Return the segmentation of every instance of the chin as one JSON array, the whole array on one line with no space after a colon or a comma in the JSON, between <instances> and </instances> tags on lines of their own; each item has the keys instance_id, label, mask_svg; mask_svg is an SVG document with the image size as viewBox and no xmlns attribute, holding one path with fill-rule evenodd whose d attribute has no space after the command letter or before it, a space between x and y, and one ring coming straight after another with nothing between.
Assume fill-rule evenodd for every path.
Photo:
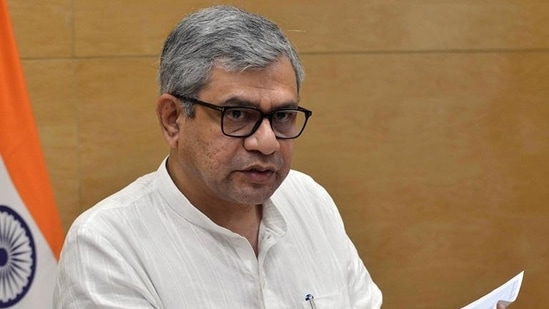
<instances>
[{"instance_id":1,"label":"chin","mask_svg":"<svg viewBox=\"0 0 549 309\"><path fill-rule=\"evenodd\" d=\"M270 199L276 190L276 188L274 189L264 190L252 190L255 192L241 192L237 193L234 200L241 204L253 205L262 204L269 199Z\"/></svg>"}]
</instances>

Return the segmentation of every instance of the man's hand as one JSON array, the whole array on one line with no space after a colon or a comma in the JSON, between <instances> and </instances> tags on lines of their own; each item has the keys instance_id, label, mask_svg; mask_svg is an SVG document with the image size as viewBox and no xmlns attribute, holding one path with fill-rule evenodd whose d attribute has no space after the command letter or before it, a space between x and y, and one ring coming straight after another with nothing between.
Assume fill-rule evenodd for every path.
<instances>
[{"instance_id":1,"label":"man's hand","mask_svg":"<svg viewBox=\"0 0 549 309\"><path fill-rule=\"evenodd\" d=\"M497 308L498 309L506 309L507 307L508 306L503 303L499 302L498 301Z\"/></svg>"}]
</instances>

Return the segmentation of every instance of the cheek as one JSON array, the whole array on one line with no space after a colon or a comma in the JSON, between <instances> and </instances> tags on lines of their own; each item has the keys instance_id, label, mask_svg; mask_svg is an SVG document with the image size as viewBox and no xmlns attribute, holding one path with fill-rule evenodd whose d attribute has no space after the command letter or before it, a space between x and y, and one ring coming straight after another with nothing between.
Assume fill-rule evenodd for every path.
<instances>
[{"instance_id":1,"label":"cheek","mask_svg":"<svg viewBox=\"0 0 549 309\"><path fill-rule=\"evenodd\" d=\"M198 160L202 161L203 167L211 170L214 172L218 171L221 172L231 166L230 162L232 161L235 155L235 149L234 143L224 143L218 139L217 140L211 139L213 140L203 143L200 150L197 155L199 156Z\"/></svg>"},{"instance_id":2,"label":"cheek","mask_svg":"<svg viewBox=\"0 0 549 309\"><path fill-rule=\"evenodd\" d=\"M287 166L289 166L291 163L293 156L294 146L293 141L289 140L282 143L281 143L280 147L280 151L281 155Z\"/></svg>"},{"instance_id":3,"label":"cheek","mask_svg":"<svg viewBox=\"0 0 549 309\"><path fill-rule=\"evenodd\" d=\"M210 124L205 121L201 122L194 120L184 124L186 125L180 133L181 142L179 146L181 152L189 158L198 166L196 167L202 169L206 168L209 169L221 167L227 159L229 146L227 142L224 140L224 136L220 131L219 124L215 123Z\"/></svg>"}]
</instances>

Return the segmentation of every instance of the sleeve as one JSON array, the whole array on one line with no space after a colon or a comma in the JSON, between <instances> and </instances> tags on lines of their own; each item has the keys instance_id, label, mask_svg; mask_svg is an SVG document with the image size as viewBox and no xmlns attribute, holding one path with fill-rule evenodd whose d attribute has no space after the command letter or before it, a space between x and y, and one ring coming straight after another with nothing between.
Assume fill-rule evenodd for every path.
<instances>
[{"instance_id":1,"label":"sleeve","mask_svg":"<svg viewBox=\"0 0 549 309\"><path fill-rule=\"evenodd\" d=\"M61 256L58 267L56 285L54 293L54 308L87 309L95 308L116 309L128 308L137 309L143 309L158 308L154 304L156 298L135 268L131 266L121 253L121 249L114 246L106 239L93 230L83 227L69 231Z\"/></svg>"},{"instance_id":2,"label":"sleeve","mask_svg":"<svg viewBox=\"0 0 549 309\"><path fill-rule=\"evenodd\" d=\"M322 186L318 185L317 190L318 195L322 197L324 203L327 207L328 214L327 217L332 218L332 228L337 232L333 233L339 236L333 241L337 243L342 256L340 257L346 262L348 289L351 305L353 309L379 309L382 305L382 295L381 291L375 283L372 278L359 255L357 249L348 235L345 229L344 223L340 213L334 201L327 191Z\"/></svg>"},{"instance_id":3,"label":"sleeve","mask_svg":"<svg viewBox=\"0 0 549 309\"><path fill-rule=\"evenodd\" d=\"M377 309L381 308L382 302L382 293L371 277L363 262L359 256L357 250L349 239L348 245L350 257L350 263L348 266L349 290L352 308L357 309Z\"/></svg>"}]
</instances>

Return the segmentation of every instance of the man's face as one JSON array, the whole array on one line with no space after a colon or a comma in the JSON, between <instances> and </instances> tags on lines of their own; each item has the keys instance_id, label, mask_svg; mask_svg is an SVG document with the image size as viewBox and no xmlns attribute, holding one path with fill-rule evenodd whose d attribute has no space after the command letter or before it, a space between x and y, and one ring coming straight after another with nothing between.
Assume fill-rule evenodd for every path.
<instances>
[{"instance_id":1,"label":"man's face","mask_svg":"<svg viewBox=\"0 0 549 309\"><path fill-rule=\"evenodd\" d=\"M221 130L221 112L200 106L195 104L195 118L188 118L184 113L180 113L177 122L179 129L176 146L172 151L170 160L176 159L176 164L170 172L183 193L196 205L200 203L217 204L243 204L248 205L261 204L271 196L288 174L293 153L293 141L277 139L272 130L268 119L264 119L260 126L254 134L245 138L226 137ZM262 70L249 70L242 72L228 72L218 67L214 68L208 85L199 92L196 99L221 106L254 106L266 113L282 107L298 106L298 94L295 74L289 60L284 57Z\"/></svg>"}]
</instances>

